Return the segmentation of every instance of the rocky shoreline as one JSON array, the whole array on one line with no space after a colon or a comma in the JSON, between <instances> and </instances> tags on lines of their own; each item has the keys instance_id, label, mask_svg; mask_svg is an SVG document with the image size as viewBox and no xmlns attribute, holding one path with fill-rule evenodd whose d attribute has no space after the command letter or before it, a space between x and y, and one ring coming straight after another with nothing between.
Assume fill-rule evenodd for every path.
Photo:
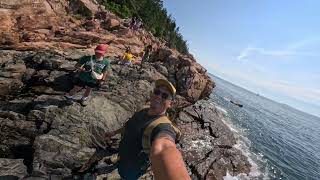
<instances>
[{"instance_id":1,"label":"rocky shoreline","mask_svg":"<svg viewBox=\"0 0 320 180\"><path fill-rule=\"evenodd\" d=\"M75 19L72 13L76 7L69 4L65 1L45 0L42 5L38 4L37 9L17 1L13 10L7 6L0 7L1 26L0 77L0 176L12 176L29 179L63 179L70 177L72 169L81 165L94 153L95 147L105 146L102 136L105 132L119 128L132 114L147 103L154 81L159 78L169 79L177 88L178 96L174 107L169 114L184 134L178 145L182 153L193 179L223 179L227 171L232 175L243 173L249 174L250 165L246 157L238 150L234 148L236 140L231 131L223 122L224 114L218 109L205 100L211 93L214 83L207 74L205 68L198 64L192 55L183 55L166 47L163 43L144 30L140 30L133 32L126 27L126 22L106 11L93 1L80 0L77 4L89 10L94 14L104 14L96 20ZM112 75L101 88L94 90L88 106L83 107L77 103L68 106L62 95L72 87L74 76L74 65L79 57L93 53L94 44L108 42L112 40L108 53L112 66ZM130 46L137 57L146 44L152 44L155 50L152 55L149 62L142 65L125 66L117 64L117 57L122 54L126 46ZM116 171L108 174L100 175L111 179L117 179ZM148 173L143 179L152 179L152 174ZM117 140L113 145L117 148Z\"/></svg>"}]
</instances>

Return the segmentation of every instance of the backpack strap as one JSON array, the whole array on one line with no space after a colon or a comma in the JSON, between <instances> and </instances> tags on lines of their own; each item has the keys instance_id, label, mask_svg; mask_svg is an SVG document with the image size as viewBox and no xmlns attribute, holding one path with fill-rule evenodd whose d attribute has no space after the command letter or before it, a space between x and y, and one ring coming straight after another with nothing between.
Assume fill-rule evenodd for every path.
<instances>
[{"instance_id":1,"label":"backpack strap","mask_svg":"<svg viewBox=\"0 0 320 180\"><path fill-rule=\"evenodd\" d=\"M148 154L150 153L151 147L151 135L154 128L161 124L170 124L171 128L172 127L176 134L176 140L179 141L181 137L181 132L178 128L174 126L167 116L162 116L158 118L150 123L144 130L144 132L142 138L142 146L143 150L142 151Z\"/></svg>"},{"instance_id":2,"label":"backpack strap","mask_svg":"<svg viewBox=\"0 0 320 180\"><path fill-rule=\"evenodd\" d=\"M92 69L94 69L94 65L92 64L94 64L93 59L93 55L91 55L90 58L91 71L95 71Z\"/></svg>"}]
</instances>

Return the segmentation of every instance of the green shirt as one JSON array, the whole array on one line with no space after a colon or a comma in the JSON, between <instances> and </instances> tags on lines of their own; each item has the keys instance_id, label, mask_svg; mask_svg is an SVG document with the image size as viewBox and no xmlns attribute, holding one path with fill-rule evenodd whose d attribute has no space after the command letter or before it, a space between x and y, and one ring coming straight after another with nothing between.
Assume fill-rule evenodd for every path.
<instances>
[{"instance_id":1,"label":"green shirt","mask_svg":"<svg viewBox=\"0 0 320 180\"><path fill-rule=\"evenodd\" d=\"M105 73L111 69L110 62L107 58L103 58L103 60L99 61L97 60L95 56L84 56L79 61L79 63L82 67L82 65L90 70L86 72L80 72L79 76L80 80L84 81L85 82L97 83L97 80L92 77L91 72L91 67L93 67L93 71L99 74ZM91 57L92 57L92 61L91 62Z\"/></svg>"}]
</instances>

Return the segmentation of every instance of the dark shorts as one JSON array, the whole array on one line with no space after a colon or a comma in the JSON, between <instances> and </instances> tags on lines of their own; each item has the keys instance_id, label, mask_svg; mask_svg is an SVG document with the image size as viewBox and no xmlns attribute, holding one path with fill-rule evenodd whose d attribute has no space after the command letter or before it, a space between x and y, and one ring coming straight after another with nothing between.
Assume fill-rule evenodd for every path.
<instances>
[{"instance_id":1,"label":"dark shorts","mask_svg":"<svg viewBox=\"0 0 320 180\"><path fill-rule=\"evenodd\" d=\"M92 88L98 87L98 84L97 83L87 82L82 80L78 78L75 82L74 85L85 88L86 86Z\"/></svg>"},{"instance_id":2,"label":"dark shorts","mask_svg":"<svg viewBox=\"0 0 320 180\"><path fill-rule=\"evenodd\" d=\"M118 170L120 177L124 180L138 180L140 176L141 177L145 172L146 174L146 171L140 170L131 170L126 168L120 167L122 166L118 164Z\"/></svg>"}]
</instances>

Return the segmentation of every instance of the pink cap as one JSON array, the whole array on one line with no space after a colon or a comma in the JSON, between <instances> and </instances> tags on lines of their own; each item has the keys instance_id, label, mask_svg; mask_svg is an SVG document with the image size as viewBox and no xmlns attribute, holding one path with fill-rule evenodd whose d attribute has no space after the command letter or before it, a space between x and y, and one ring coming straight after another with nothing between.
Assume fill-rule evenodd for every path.
<instances>
[{"instance_id":1,"label":"pink cap","mask_svg":"<svg viewBox=\"0 0 320 180\"><path fill-rule=\"evenodd\" d=\"M99 44L95 49L95 51L96 53L105 54L107 50L108 46L105 44Z\"/></svg>"}]
</instances>

